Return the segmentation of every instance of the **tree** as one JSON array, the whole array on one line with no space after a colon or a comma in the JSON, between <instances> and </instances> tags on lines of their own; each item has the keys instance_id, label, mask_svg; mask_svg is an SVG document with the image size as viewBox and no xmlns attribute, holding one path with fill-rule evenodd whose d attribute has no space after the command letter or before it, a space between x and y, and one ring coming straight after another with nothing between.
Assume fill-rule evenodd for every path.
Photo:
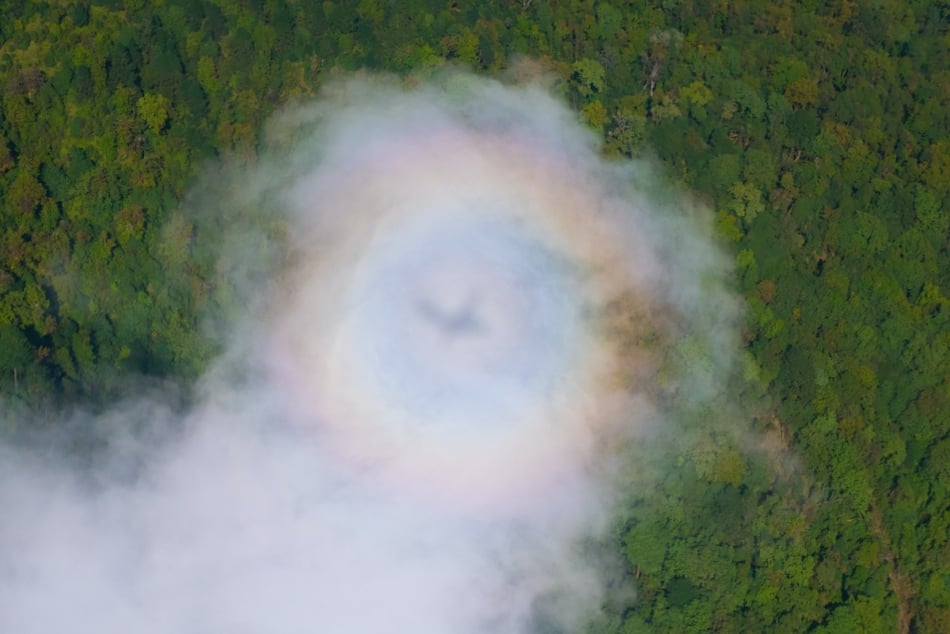
<instances>
[{"instance_id":1,"label":"tree","mask_svg":"<svg viewBox=\"0 0 950 634\"><path fill-rule=\"evenodd\" d=\"M160 94L147 93L139 98L136 104L139 116L145 121L154 134L160 134L165 127L170 115L171 104L165 96Z\"/></svg>"}]
</instances>

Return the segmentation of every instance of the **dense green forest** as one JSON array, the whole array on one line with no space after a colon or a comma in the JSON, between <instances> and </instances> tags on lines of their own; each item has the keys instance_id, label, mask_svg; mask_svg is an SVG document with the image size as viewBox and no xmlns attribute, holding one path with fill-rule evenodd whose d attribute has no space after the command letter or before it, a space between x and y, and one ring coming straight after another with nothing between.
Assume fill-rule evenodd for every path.
<instances>
[{"instance_id":1,"label":"dense green forest","mask_svg":"<svg viewBox=\"0 0 950 634\"><path fill-rule=\"evenodd\" d=\"M717 231L735 259L737 286L746 302L740 396L764 449L748 452L735 438L702 438L689 447L663 481L630 505L615 536L638 590L635 605L610 606L598 632L950 632L950 301L950 5L946 1L670 0L653 4L623 0L242 0L27 0L0 5L0 398L7 406L49 410L78 399L99 400L121 391L127 375L196 378L218 345L199 324L208 306L228 301L220 270L202 254L215 238L179 210L190 185L210 160L254 161L263 122L281 105L314 94L330 75L364 68L406 73L450 62L498 76L526 55L544 67L589 126L602 133L609 156L654 156L715 210Z\"/></svg>"}]
</instances>

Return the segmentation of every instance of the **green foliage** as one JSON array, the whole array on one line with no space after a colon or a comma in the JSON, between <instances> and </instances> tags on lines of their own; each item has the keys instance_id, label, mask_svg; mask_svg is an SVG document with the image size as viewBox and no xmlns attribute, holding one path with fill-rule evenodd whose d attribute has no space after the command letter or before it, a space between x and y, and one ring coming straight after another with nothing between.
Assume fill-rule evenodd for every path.
<instances>
[{"instance_id":1,"label":"green foliage","mask_svg":"<svg viewBox=\"0 0 950 634\"><path fill-rule=\"evenodd\" d=\"M236 2L213 0L120 3L79 1L62 3L22 2L0 10L0 398L35 407L54 398L109 399L127 372L193 378L212 356L216 342L198 327L204 318L238 300L212 261L221 226L184 216L181 197L208 156L253 161L262 124L278 105L313 94L327 74L366 67L403 72L448 61L482 72L503 72L524 54L537 59L591 127L603 132L607 155L654 154L716 210L716 228L736 256L736 279L747 306L742 364L718 415L685 413L693 421L666 453L641 458L661 464L662 482L634 482L618 538L639 591L638 606L608 614L600 631L709 632L949 631L950 627L950 513L950 213L950 112L947 108L946 15L931 3L835 3L665 2L655 7L623 1L520 2ZM749 430L735 424L735 400L753 417Z\"/></svg>"}]
</instances>

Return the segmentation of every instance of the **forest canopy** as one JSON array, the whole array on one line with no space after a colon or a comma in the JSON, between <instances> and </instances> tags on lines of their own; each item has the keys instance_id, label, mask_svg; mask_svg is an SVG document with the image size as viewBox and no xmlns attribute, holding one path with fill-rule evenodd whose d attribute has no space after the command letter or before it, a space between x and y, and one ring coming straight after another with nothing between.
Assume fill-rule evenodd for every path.
<instances>
[{"instance_id":1,"label":"forest canopy","mask_svg":"<svg viewBox=\"0 0 950 634\"><path fill-rule=\"evenodd\" d=\"M701 428L674 460L679 465L655 489L633 496L611 538L637 588L637 600L607 607L597 632L950 632L950 182L948 6L945 2L674 2L409 0L404 1L172 0L157 2L30 0L0 8L0 399L3 408L53 412L76 402L105 403L128 390L130 375L187 383L200 375L222 345L205 326L239 302L213 255L218 220L185 214L190 187L211 162L254 163L266 121L280 106L314 96L329 78L366 69L409 76L452 63L491 77L511 74L525 58L543 70L555 89L602 140L606 156L657 158L675 181L714 209L717 234L734 260L736 289L745 301L741 376L731 386L750 414L745 425L765 441L755 450Z\"/></svg>"}]
</instances>

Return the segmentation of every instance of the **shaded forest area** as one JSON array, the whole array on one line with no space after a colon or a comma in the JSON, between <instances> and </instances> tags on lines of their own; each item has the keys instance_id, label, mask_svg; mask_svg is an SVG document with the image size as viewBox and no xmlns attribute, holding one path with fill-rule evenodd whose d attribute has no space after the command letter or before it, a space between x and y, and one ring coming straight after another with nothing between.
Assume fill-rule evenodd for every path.
<instances>
[{"instance_id":1,"label":"shaded forest area","mask_svg":"<svg viewBox=\"0 0 950 634\"><path fill-rule=\"evenodd\" d=\"M589 126L603 134L609 156L639 156L648 149L715 209L717 229L734 254L738 287L747 304L740 394L764 447L751 453L737 441L702 430L664 480L632 502L616 536L638 588L637 606L609 608L597 632L950 632L950 108L950 5L945 1L664 1L655 7L621 0L435 0L306 2L290 0L28 1L0 7L0 393L6 403L42 410L79 399L107 399L119 392L130 373L187 380L198 375L217 349L200 322L208 306L227 303L227 286L204 250L215 239L178 210L190 184L211 158L253 162L262 123L279 105L312 95L333 72L369 68L405 73L451 61L491 75L508 70L521 55L539 60Z\"/></svg>"}]
</instances>

